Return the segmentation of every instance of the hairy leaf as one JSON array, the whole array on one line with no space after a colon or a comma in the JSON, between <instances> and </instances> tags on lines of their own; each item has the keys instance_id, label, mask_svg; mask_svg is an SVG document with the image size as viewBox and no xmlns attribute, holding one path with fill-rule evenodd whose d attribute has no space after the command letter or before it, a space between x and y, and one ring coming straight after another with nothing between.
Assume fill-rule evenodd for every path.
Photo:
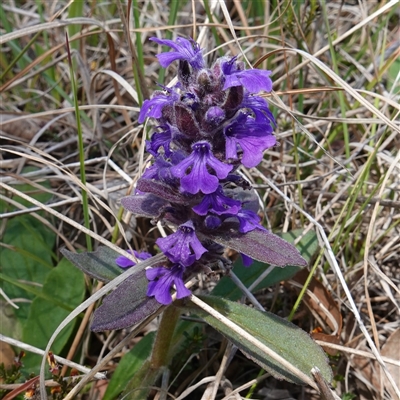
<instances>
[{"instance_id":1,"label":"hairy leaf","mask_svg":"<svg viewBox=\"0 0 400 400\"><path fill-rule=\"evenodd\" d=\"M240 256L234 264L233 271L245 286L248 287L265 271L268 266L264 263L256 261L249 267L244 267ZM257 291L273 285L281 281L287 280L294 276L302 268L297 266L286 266L284 267L274 268L252 291L253 293ZM213 295L218 296L232 300L237 300L244 294L229 277L223 277L212 291ZM306 261L309 263L312 257L318 249L318 241L315 232L311 231L304 236L296 246ZM285 240L292 243L302 234L303 230L299 229L279 235Z\"/></svg>"},{"instance_id":2,"label":"hairy leaf","mask_svg":"<svg viewBox=\"0 0 400 400\"><path fill-rule=\"evenodd\" d=\"M210 231L205 236L224 246L231 248L252 258L259 261L281 267L290 266L290 265L303 267L307 266L307 262L300 254L296 247L268 231L257 229L244 234L238 232L238 225L235 223L226 223L222 225L224 231L220 230L215 232Z\"/></svg>"},{"instance_id":3,"label":"hairy leaf","mask_svg":"<svg viewBox=\"0 0 400 400\"><path fill-rule=\"evenodd\" d=\"M77 267L91 277L98 280L106 283L119 276L124 270L117 266L115 260L120 254L109 248L101 245L95 252L77 253L73 253L64 248L60 252Z\"/></svg>"},{"instance_id":4,"label":"hairy leaf","mask_svg":"<svg viewBox=\"0 0 400 400\"><path fill-rule=\"evenodd\" d=\"M144 269L130 276L122 283L110 294L103 300L103 304L95 311L91 330L96 331L122 329L131 326L140 322L163 306L157 302L154 297L150 298L146 296L148 283Z\"/></svg>"},{"instance_id":5,"label":"hairy leaf","mask_svg":"<svg viewBox=\"0 0 400 400\"><path fill-rule=\"evenodd\" d=\"M183 196L178 190L173 188L169 185L149 179L141 178L137 184L137 189L144 192L153 194L158 197L166 201L184 205L188 204L188 199Z\"/></svg>"},{"instance_id":6,"label":"hairy leaf","mask_svg":"<svg viewBox=\"0 0 400 400\"><path fill-rule=\"evenodd\" d=\"M161 214L162 210L168 203L168 202L152 194L147 194L143 195L133 195L125 197L121 199L121 203L124 208L136 215L151 218L159 216Z\"/></svg>"},{"instance_id":7,"label":"hairy leaf","mask_svg":"<svg viewBox=\"0 0 400 400\"><path fill-rule=\"evenodd\" d=\"M332 372L322 348L314 342L308 334L293 324L271 313L259 311L242 304L212 296L198 296L204 301L220 313L239 326L312 379L311 369L315 366L319 368L323 376L329 383L332 379ZM203 310L196 307L194 312L229 339L247 356L278 379L282 379L299 384L304 384L301 380L281 364L268 355L264 354L261 350L235 331Z\"/></svg>"}]
</instances>

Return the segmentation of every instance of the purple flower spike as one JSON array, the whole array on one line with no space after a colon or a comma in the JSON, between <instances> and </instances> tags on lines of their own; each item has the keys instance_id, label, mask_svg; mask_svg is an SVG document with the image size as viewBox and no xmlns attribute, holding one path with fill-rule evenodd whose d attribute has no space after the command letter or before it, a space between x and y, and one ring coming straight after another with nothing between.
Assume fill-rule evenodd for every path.
<instances>
[{"instance_id":1,"label":"purple flower spike","mask_svg":"<svg viewBox=\"0 0 400 400\"><path fill-rule=\"evenodd\" d=\"M195 261L200 259L203 253L207 252L207 249L203 247L196 235L194 226L192 220L180 225L176 232L164 238L157 239L156 243L167 257L174 263L180 263L185 266L191 266Z\"/></svg>"},{"instance_id":2,"label":"purple flower spike","mask_svg":"<svg viewBox=\"0 0 400 400\"><path fill-rule=\"evenodd\" d=\"M198 215L205 215L209 212L220 215L229 213L230 214L237 214L241 207L241 202L224 195L223 191L220 185L215 192L210 194L206 194L200 204L192 208Z\"/></svg>"},{"instance_id":3,"label":"purple flower spike","mask_svg":"<svg viewBox=\"0 0 400 400\"><path fill-rule=\"evenodd\" d=\"M124 256L119 256L115 261L118 266L122 268L127 268L136 265L136 263ZM149 253L145 252L140 252L140 253L134 250L133 249L133 253L136 258L142 261L152 257L153 256ZM127 253L132 254L132 250L127 250Z\"/></svg>"},{"instance_id":4,"label":"purple flower spike","mask_svg":"<svg viewBox=\"0 0 400 400\"><path fill-rule=\"evenodd\" d=\"M237 68L237 63L235 57L229 61L222 64L222 70L225 76L225 82L223 90L225 90L231 87L242 86L247 89L251 93L257 93L263 90L269 92L272 90L272 82L269 76L272 71L254 69L248 70L242 70Z\"/></svg>"},{"instance_id":5,"label":"purple flower spike","mask_svg":"<svg viewBox=\"0 0 400 400\"><path fill-rule=\"evenodd\" d=\"M148 100L149 99L145 100L140 111L138 122L143 123L146 117L161 118L163 108L167 105L172 104L178 100L179 100L179 94L172 90L169 90L170 95L167 95L159 91L155 92L152 99Z\"/></svg>"},{"instance_id":6,"label":"purple flower spike","mask_svg":"<svg viewBox=\"0 0 400 400\"><path fill-rule=\"evenodd\" d=\"M243 156L241 162L247 168L255 167L262 160L264 150L268 149L276 144L276 139L272 132L272 126L268 123L259 123L253 118L242 112L233 123L226 127L224 131L226 138L226 159L237 159L238 145L243 150Z\"/></svg>"},{"instance_id":7,"label":"purple flower spike","mask_svg":"<svg viewBox=\"0 0 400 400\"><path fill-rule=\"evenodd\" d=\"M217 159L212 153L210 144L206 141L201 141L192 145L193 153L170 170L175 177L182 179L180 180L182 190L192 194L196 194L200 191L205 194L213 193L218 188L219 182L218 178L223 179L227 177L228 173L232 170L233 166L225 164ZM217 176L213 175L208 172L207 166L211 167L215 172ZM188 175L185 175L187 170L191 167L191 170Z\"/></svg>"},{"instance_id":8,"label":"purple flower spike","mask_svg":"<svg viewBox=\"0 0 400 400\"><path fill-rule=\"evenodd\" d=\"M169 46L175 51L158 54L157 57L162 67L166 68L169 65L176 60L186 60L194 69L198 70L204 68L204 62L200 46L192 40L181 38L177 38L176 41L165 39L160 39L153 37L149 39L161 45Z\"/></svg>"},{"instance_id":9,"label":"purple flower spike","mask_svg":"<svg viewBox=\"0 0 400 400\"><path fill-rule=\"evenodd\" d=\"M147 295L148 297L154 296L155 298L160 304L167 305L171 304L172 300L170 292L171 287L175 285L176 293L176 298L180 299L188 296L192 293L185 286L183 281L184 267L179 264L175 264L171 268L159 267L148 269L146 271L146 278L150 281L148 286Z\"/></svg>"}]
</instances>

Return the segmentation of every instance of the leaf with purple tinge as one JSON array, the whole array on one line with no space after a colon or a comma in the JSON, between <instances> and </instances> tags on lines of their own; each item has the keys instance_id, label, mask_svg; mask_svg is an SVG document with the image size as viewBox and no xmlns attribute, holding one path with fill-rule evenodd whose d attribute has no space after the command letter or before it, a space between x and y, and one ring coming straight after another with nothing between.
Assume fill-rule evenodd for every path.
<instances>
[{"instance_id":1,"label":"leaf with purple tinge","mask_svg":"<svg viewBox=\"0 0 400 400\"><path fill-rule=\"evenodd\" d=\"M95 311L91 329L94 331L113 330L126 328L141 322L150 315L157 311L162 305L156 301L154 297L147 297L146 292L147 292L148 282L144 270L130 276L115 289L112 293L105 297L101 306Z\"/></svg>"},{"instance_id":2,"label":"leaf with purple tinge","mask_svg":"<svg viewBox=\"0 0 400 400\"><path fill-rule=\"evenodd\" d=\"M300 254L296 247L268 231L258 229L242 234L238 232L238 223L224 223L221 228L221 233L209 231L205 236L222 245L228 247L246 255L256 260L280 267L284 267L289 265L305 267L309 264Z\"/></svg>"},{"instance_id":3,"label":"leaf with purple tinge","mask_svg":"<svg viewBox=\"0 0 400 400\"><path fill-rule=\"evenodd\" d=\"M159 216L162 210L168 203L168 202L152 194L145 194L143 195L133 195L125 197L121 199L121 203L124 208L136 215L151 218Z\"/></svg>"},{"instance_id":4,"label":"leaf with purple tinge","mask_svg":"<svg viewBox=\"0 0 400 400\"><path fill-rule=\"evenodd\" d=\"M296 245L303 257L309 262L318 250L318 240L315 232L311 231L304 235L302 228L284 233L279 234L283 239L292 243L301 236L301 240ZM245 267L241 257L238 257L234 264L233 271L236 275L246 287L250 287L268 267L268 265L255 260L249 268ZM297 266L276 267L252 290L252 294L258 291L274 285L281 281L285 281L292 278L302 268ZM243 296L242 292L230 278L227 276L219 280L217 285L212 291L213 295L234 301L239 299Z\"/></svg>"},{"instance_id":5,"label":"leaf with purple tinge","mask_svg":"<svg viewBox=\"0 0 400 400\"><path fill-rule=\"evenodd\" d=\"M235 200L238 200L242 202L242 208L248 210L258 213L260 207L259 204L259 199L255 190L256 189L243 189L240 187L233 189L224 189L224 193L228 196Z\"/></svg>"},{"instance_id":6,"label":"leaf with purple tinge","mask_svg":"<svg viewBox=\"0 0 400 400\"><path fill-rule=\"evenodd\" d=\"M60 251L67 259L89 276L102 282L108 282L120 275L124 270L117 266L115 260L120 254L113 250L105 246L101 246L95 252L77 253L73 253L64 248Z\"/></svg>"},{"instance_id":7,"label":"leaf with purple tinge","mask_svg":"<svg viewBox=\"0 0 400 400\"><path fill-rule=\"evenodd\" d=\"M179 191L174 189L169 185L163 183L148 179L141 178L137 184L137 189L140 191L153 194L156 196L173 203L186 205L189 203L188 199L183 196Z\"/></svg>"}]
</instances>

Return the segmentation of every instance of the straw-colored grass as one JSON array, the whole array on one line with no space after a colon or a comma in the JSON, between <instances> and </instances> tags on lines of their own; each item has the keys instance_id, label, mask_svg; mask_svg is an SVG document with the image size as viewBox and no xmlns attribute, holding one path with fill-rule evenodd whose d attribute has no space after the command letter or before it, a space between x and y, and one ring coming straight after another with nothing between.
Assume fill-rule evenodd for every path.
<instances>
[{"instance_id":1,"label":"straw-colored grass","mask_svg":"<svg viewBox=\"0 0 400 400\"><path fill-rule=\"evenodd\" d=\"M62 246L72 251L88 250L89 243L109 246L122 254L126 247L154 249L154 240L164 233L143 220L122 212L118 200L131 190L150 159L143 149L148 127L137 123L140 104L157 88L156 81L170 86L175 80L176 66L162 70L154 56L163 49L147 38L193 37L200 43L210 62L222 54L237 55L252 66L272 70L274 91L266 96L277 121L276 134L281 145L267 152L258 168L243 172L253 182L263 202L264 226L277 232L299 229L316 231L321 249L309 269L341 310L342 326L339 343L326 345L339 351L331 359L335 377L333 392L341 399L389 399L399 395L400 379L399 333L400 329L400 106L400 39L398 1L377 2L367 1L292 2L288 1L151 1L108 2L10 1L0 3L1 178L0 183L2 250L14 244L3 241L10 221L28 213L56 235L53 261L56 266ZM177 399L238 399L317 398L314 388L300 388L269 377L239 353L224 364L232 349L216 334L206 344L209 348L187 355L187 369L173 370L168 382L176 381L169 390ZM96 380L102 370L111 378L119 359L137 342L135 338L156 328L147 321L133 330L92 334L88 328L96 301L117 283L104 287L86 278L86 299L67 321L81 315L76 328L61 355L81 365L97 366L78 385L72 384L61 394L66 398L101 399L105 389ZM254 295L264 308L291 319L309 332L322 324L304 304L308 288L299 291L289 282ZM14 307L31 302L33 297L11 298L2 282L1 290L4 326ZM0 339L22 349L20 332L2 328ZM0 395L18 388L20 384L0 381ZM34 195L44 191L49 193L45 203ZM31 282L26 276L25 283L41 288L43 282ZM164 398L156 387L151 398ZM71 63L67 54L66 33L70 44ZM27 339L25 352L44 350L30 347ZM32 185L21 193L21 183ZM215 379L219 375L219 387L214 390ZM82 138L82 149L78 145L78 137ZM222 368L228 368L221 380ZM71 69L77 84L74 88Z\"/></svg>"}]
</instances>

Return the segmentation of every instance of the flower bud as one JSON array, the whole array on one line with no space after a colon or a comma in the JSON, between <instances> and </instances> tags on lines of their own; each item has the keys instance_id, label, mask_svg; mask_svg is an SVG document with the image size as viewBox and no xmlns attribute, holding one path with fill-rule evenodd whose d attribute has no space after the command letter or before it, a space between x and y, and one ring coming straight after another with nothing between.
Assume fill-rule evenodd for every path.
<instances>
[{"instance_id":1,"label":"flower bud","mask_svg":"<svg viewBox=\"0 0 400 400\"><path fill-rule=\"evenodd\" d=\"M212 78L211 78L209 70L205 69L203 69L198 73L197 78L197 83L200 89L207 92L211 90L212 82Z\"/></svg>"},{"instance_id":2,"label":"flower bud","mask_svg":"<svg viewBox=\"0 0 400 400\"><path fill-rule=\"evenodd\" d=\"M214 125L218 125L225 117L225 111L219 107L217 106L213 106L215 107L210 107L207 111L205 115L205 120L209 123Z\"/></svg>"}]
</instances>

